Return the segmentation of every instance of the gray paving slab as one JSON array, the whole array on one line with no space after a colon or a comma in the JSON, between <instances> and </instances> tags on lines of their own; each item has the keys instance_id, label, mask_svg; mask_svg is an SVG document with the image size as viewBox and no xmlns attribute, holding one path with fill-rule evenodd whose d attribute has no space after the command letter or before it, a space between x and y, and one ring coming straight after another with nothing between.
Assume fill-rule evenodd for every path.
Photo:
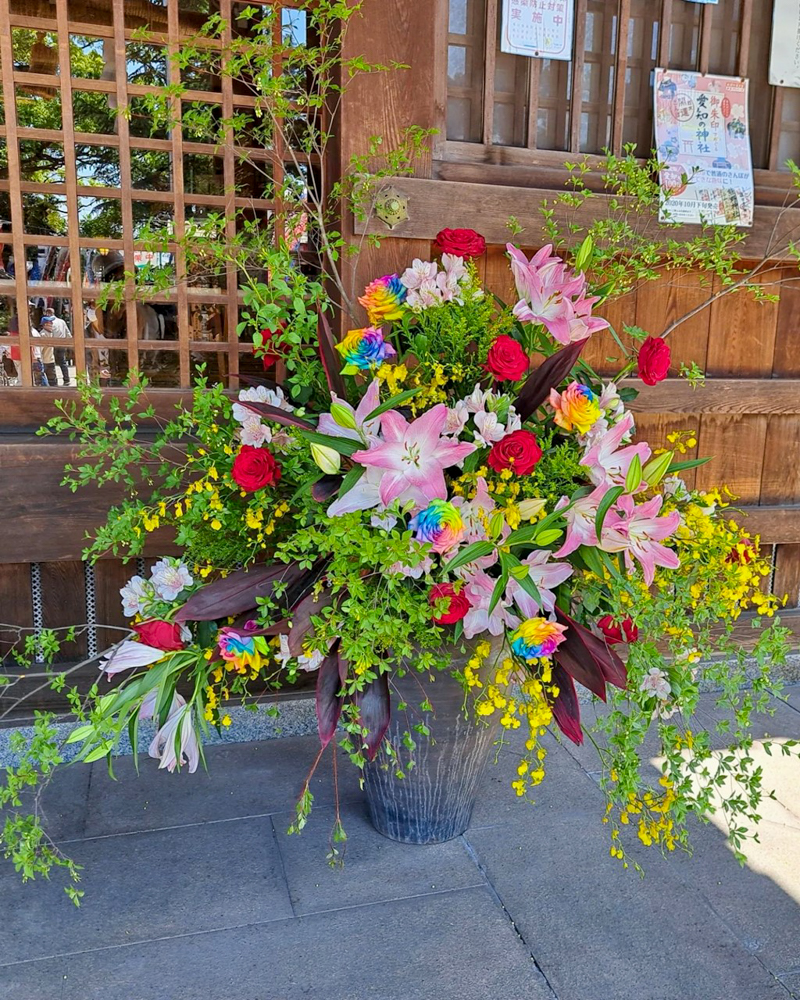
<instances>
[{"instance_id":1,"label":"gray paving slab","mask_svg":"<svg viewBox=\"0 0 800 1000\"><path fill-rule=\"evenodd\" d=\"M319 748L318 737L311 736L208 748L206 752L209 769L190 774L186 771L170 774L158 769L157 762L144 755L140 757L138 776L132 758L121 758L115 762L116 781L110 781L103 765L94 769L84 830L87 836L155 829L181 824L282 812L293 808ZM330 747L312 780L311 789L316 802L323 804L333 802L330 758L334 750ZM342 752L338 751L343 764L340 768L340 796L345 801L359 794L357 773Z\"/></svg>"},{"instance_id":2,"label":"gray paving slab","mask_svg":"<svg viewBox=\"0 0 800 1000\"><path fill-rule=\"evenodd\" d=\"M470 830L465 837L560 1000L763 1000L785 996L785 992L756 956L749 952L701 894L688 887L656 852L647 853L644 881L608 856L608 842L596 811L570 800L561 809L533 807L529 820L501 827ZM728 855L731 878L737 871L734 860ZM797 910L792 925L797 927Z\"/></svg>"},{"instance_id":3,"label":"gray paving slab","mask_svg":"<svg viewBox=\"0 0 800 1000\"><path fill-rule=\"evenodd\" d=\"M299 915L347 906L386 901L411 895L486 884L460 838L441 845L420 846L397 843L376 832L367 819L364 808L352 803L343 817L347 838L344 865L333 869L326 862L330 833L334 818L333 811L318 809L300 836L284 833L291 819L290 815L274 817L289 890L295 913Z\"/></svg>"},{"instance_id":4,"label":"gray paving slab","mask_svg":"<svg viewBox=\"0 0 800 1000\"><path fill-rule=\"evenodd\" d=\"M73 859L85 866L82 884L87 898L77 911L66 898L58 880L24 885L13 872L0 880L3 918L0 922L0 964L54 956L96 947L148 940L200 930L291 916L292 911L270 817L72 842L67 846Z\"/></svg>"},{"instance_id":5,"label":"gray paving slab","mask_svg":"<svg viewBox=\"0 0 800 1000\"><path fill-rule=\"evenodd\" d=\"M68 958L65 969L53 963L0 968L0 998L11 1000L42 1000L43 996L69 1000L312 1000L555 1000L509 920L486 889L466 889L252 926L128 947L95 951ZM41 983L55 983L59 974L65 975L62 993L36 995L28 984L30 978Z\"/></svg>"},{"instance_id":6,"label":"gray paving slab","mask_svg":"<svg viewBox=\"0 0 800 1000\"><path fill-rule=\"evenodd\" d=\"M50 837L55 840L77 838L84 835L92 764L78 767L66 766L55 771L50 781L42 787L39 806L43 823ZM27 791L21 797L21 806L9 810L19 813L33 813L35 806L33 792ZM4 812L0 809L0 822Z\"/></svg>"},{"instance_id":7,"label":"gray paving slab","mask_svg":"<svg viewBox=\"0 0 800 1000\"><path fill-rule=\"evenodd\" d=\"M782 977L780 981L786 990L789 996L795 1000L800 1000L800 972Z\"/></svg>"}]
</instances>

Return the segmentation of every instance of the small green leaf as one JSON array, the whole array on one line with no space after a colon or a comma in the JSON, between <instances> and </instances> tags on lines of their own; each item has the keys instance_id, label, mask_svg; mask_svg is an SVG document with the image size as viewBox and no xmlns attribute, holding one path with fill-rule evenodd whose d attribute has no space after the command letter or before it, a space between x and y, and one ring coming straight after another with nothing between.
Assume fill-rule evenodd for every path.
<instances>
[{"instance_id":1,"label":"small green leaf","mask_svg":"<svg viewBox=\"0 0 800 1000\"><path fill-rule=\"evenodd\" d=\"M478 541L469 545L458 553L450 561L445 564L445 569L452 571L477 559L491 554L494 550L494 545L487 541Z\"/></svg>"},{"instance_id":2,"label":"small green leaf","mask_svg":"<svg viewBox=\"0 0 800 1000\"><path fill-rule=\"evenodd\" d=\"M598 540L600 539L604 522L607 514L610 509L624 491L624 487L617 486L610 489L604 496L599 504L595 519L595 529Z\"/></svg>"},{"instance_id":3,"label":"small green leaf","mask_svg":"<svg viewBox=\"0 0 800 1000\"><path fill-rule=\"evenodd\" d=\"M308 441L332 448L341 454L348 456L359 450L363 449L363 443L349 439L326 435L321 433L303 428L295 428L296 433Z\"/></svg>"},{"instance_id":4,"label":"small green leaf","mask_svg":"<svg viewBox=\"0 0 800 1000\"><path fill-rule=\"evenodd\" d=\"M400 405L412 398L421 391L422 386L407 390L398 394L381 404L367 415L366 420L371 420Z\"/></svg>"},{"instance_id":5,"label":"small green leaf","mask_svg":"<svg viewBox=\"0 0 800 1000\"><path fill-rule=\"evenodd\" d=\"M672 462L667 472L672 473L698 467L703 465L710 461L712 456L702 458L689 460L678 462Z\"/></svg>"},{"instance_id":6,"label":"small green leaf","mask_svg":"<svg viewBox=\"0 0 800 1000\"><path fill-rule=\"evenodd\" d=\"M562 530L557 528L550 528L539 532L534 539L534 543L539 546L544 547L549 545L558 540L563 534Z\"/></svg>"},{"instance_id":7,"label":"small green leaf","mask_svg":"<svg viewBox=\"0 0 800 1000\"><path fill-rule=\"evenodd\" d=\"M90 725L84 725L75 729L69 736L66 741L67 744L70 744L82 741L94 732L94 726Z\"/></svg>"},{"instance_id":8,"label":"small green leaf","mask_svg":"<svg viewBox=\"0 0 800 1000\"><path fill-rule=\"evenodd\" d=\"M338 491L338 496L342 497L354 487L365 471L365 467L360 465L354 465L345 476Z\"/></svg>"}]
</instances>

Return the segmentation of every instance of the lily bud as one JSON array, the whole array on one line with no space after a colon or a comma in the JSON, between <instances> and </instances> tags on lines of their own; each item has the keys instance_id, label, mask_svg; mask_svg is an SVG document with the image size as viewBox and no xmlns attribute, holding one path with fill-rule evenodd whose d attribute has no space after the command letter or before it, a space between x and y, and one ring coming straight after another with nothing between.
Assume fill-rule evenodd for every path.
<instances>
[{"instance_id":1,"label":"lily bud","mask_svg":"<svg viewBox=\"0 0 800 1000\"><path fill-rule=\"evenodd\" d=\"M489 518L488 532L490 539L498 538L501 534L505 523L505 519L502 511L494 511Z\"/></svg>"},{"instance_id":2,"label":"lily bud","mask_svg":"<svg viewBox=\"0 0 800 1000\"><path fill-rule=\"evenodd\" d=\"M314 443L310 443L310 448L313 460L325 475L334 475L340 471L341 463L341 457L339 453L332 448Z\"/></svg>"},{"instance_id":3,"label":"lily bud","mask_svg":"<svg viewBox=\"0 0 800 1000\"><path fill-rule=\"evenodd\" d=\"M523 520L531 520L543 510L547 501L543 498L531 498L521 501L518 505L520 516Z\"/></svg>"},{"instance_id":4,"label":"lily bud","mask_svg":"<svg viewBox=\"0 0 800 1000\"><path fill-rule=\"evenodd\" d=\"M347 429L356 430L357 426L355 418L351 409L338 402L332 402L330 409L330 413L335 423L339 426Z\"/></svg>"}]
</instances>

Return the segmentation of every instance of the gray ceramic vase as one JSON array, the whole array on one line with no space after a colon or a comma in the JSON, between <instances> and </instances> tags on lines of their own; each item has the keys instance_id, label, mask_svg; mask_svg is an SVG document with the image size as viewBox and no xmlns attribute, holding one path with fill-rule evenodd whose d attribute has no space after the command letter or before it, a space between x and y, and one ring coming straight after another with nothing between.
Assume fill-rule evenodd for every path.
<instances>
[{"instance_id":1,"label":"gray ceramic vase","mask_svg":"<svg viewBox=\"0 0 800 1000\"><path fill-rule=\"evenodd\" d=\"M474 718L471 696L466 699L462 685L447 672L436 672L432 683L427 673L421 674L411 668L406 675L391 682L392 717L386 737L397 750L398 764L390 763L383 749L375 761L365 767L366 800L371 821L378 832L392 840L421 845L446 842L462 834L469 826L481 778L497 733L498 724L493 716L489 721ZM484 664L482 676L488 675L502 652L502 638L492 639L492 652ZM471 655L453 651L452 664L462 668ZM403 747L403 735L410 732L416 744L413 755ZM412 727L421 722L429 727L431 739L419 734ZM423 713L419 706L427 697L433 711ZM416 765L410 769L406 766L412 755ZM398 767L404 772L404 778L395 777Z\"/></svg>"}]
</instances>

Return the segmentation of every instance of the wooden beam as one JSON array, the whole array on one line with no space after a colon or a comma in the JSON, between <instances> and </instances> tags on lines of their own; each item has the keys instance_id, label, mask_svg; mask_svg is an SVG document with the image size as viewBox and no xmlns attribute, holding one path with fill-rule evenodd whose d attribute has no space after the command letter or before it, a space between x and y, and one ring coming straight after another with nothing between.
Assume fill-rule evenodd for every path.
<instances>
[{"instance_id":1,"label":"wooden beam","mask_svg":"<svg viewBox=\"0 0 800 1000\"><path fill-rule=\"evenodd\" d=\"M685 379L668 379L654 386L646 386L637 379L625 379L621 385L639 390L639 395L630 405L631 411L643 413L719 413L742 414L800 414L800 379L707 379L703 386L693 390ZM657 336L658 330L648 331Z\"/></svg>"},{"instance_id":2,"label":"wooden beam","mask_svg":"<svg viewBox=\"0 0 800 1000\"><path fill-rule=\"evenodd\" d=\"M452 228L478 228L489 244L505 244L508 239L507 220L514 215L523 227L525 244L538 247L548 241L540 210L542 201L547 200L565 231L570 223L586 226L599 216L610 213L609 196L598 194L577 208L553 205L553 200L560 190L450 181L446 183L425 178L393 177L384 179L384 183L393 185L408 196L409 219L390 230L372 213L365 220L354 219L354 233L387 237L432 240L441 228L442 219L447 219ZM794 259L787 249L788 240L800 237L800 209L756 206L753 226L737 249L745 259ZM700 225L666 226L664 232L671 239L679 241L698 237L702 231Z\"/></svg>"},{"instance_id":3,"label":"wooden beam","mask_svg":"<svg viewBox=\"0 0 800 1000\"><path fill-rule=\"evenodd\" d=\"M763 542L775 544L800 544L800 506L744 506L737 509L726 509L726 516L734 521L751 534L758 534Z\"/></svg>"}]
</instances>

